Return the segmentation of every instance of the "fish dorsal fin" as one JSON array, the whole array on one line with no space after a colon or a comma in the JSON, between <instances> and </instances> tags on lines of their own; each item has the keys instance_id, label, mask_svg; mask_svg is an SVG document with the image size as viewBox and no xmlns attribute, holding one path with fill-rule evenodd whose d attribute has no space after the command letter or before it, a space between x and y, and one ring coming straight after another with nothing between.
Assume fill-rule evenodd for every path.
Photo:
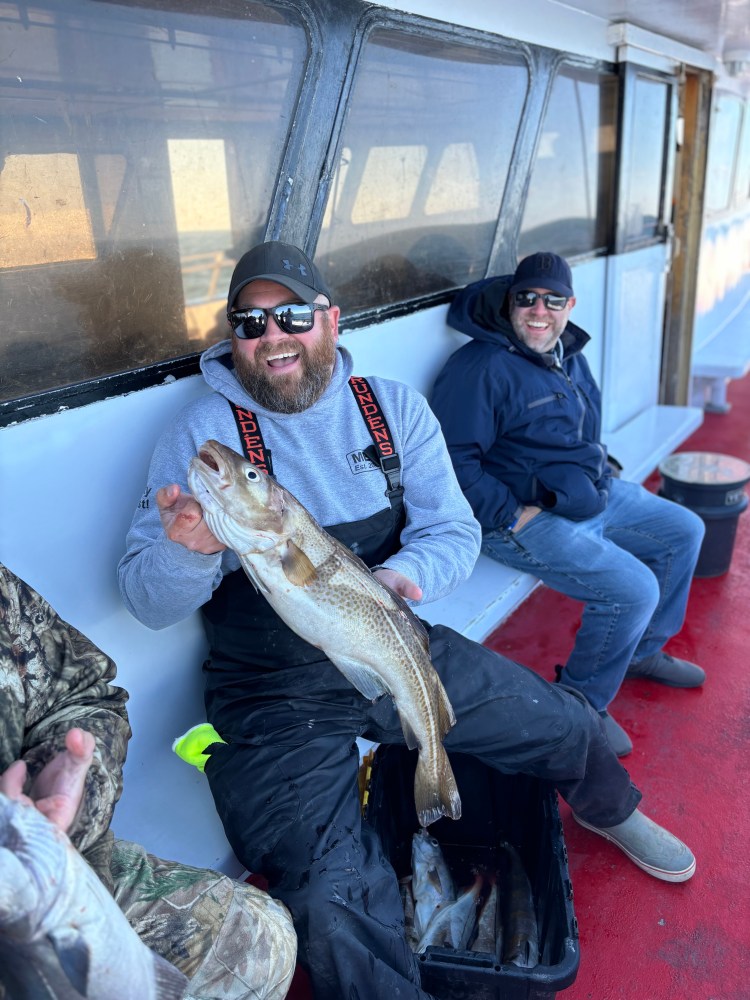
<instances>
[{"instance_id":1,"label":"fish dorsal fin","mask_svg":"<svg viewBox=\"0 0 750 1000\"><path fill-rule=\"evenodd\" d=\"M405 619L411 628L415 638L428 658L430 657L429 636L424 624L409 607L402 598L385 585L377 581L378 585L385 588L392 595L397 607L390 609L385 609L385 614L389 617L395 628Z\"/></svg>"},{"instance_id":2,"label":"fish dorsal fin","mask_svg":"<svg viewBox=\"0 0 750 1000\"><path fill-rule=\"evenodd\" d=\"M337 668L352 685L366 698L373 701L389 691L380 677L371 669L360 662L338 655L329 657Z\"/></svg>"},{"instance_id":3,"label":"fish dorsal fin","mask_svg":"<svg viewBox=\"0 0 750 1000\"><path fill-rule=\"evenodd\" d=\"M445 736L456 723L456 719L453 709L439 675L435 672L433 680L433 702L436 711L438 731L441 737Z\"/></svg>"},{"instance_id":4,"label":"fish dorsal fin","mask_svg":"<svg viewBox=\"0 0 750 1000\"><path fill-rule=\"evenodd\" d=\"M292 541L288 541L281 558L281 564L283 571L289 582L297 586L306 587L317 579L316 569L305 553Z\"/></svg>"},{"instance_id":5,"label":"fish dorsal fin","mask_svg":"<svg viewBox=\"0 0 750 1000\"><path fill-rule=\"evenodd\" d=\"M425 651L429 656L429 638L427 630L421 619L420 620L403 598L380 580L376 580L377 585L383 587L392 597L397 607L399 613L405 617L413 629Z\"/></svg>"}]
</instances>

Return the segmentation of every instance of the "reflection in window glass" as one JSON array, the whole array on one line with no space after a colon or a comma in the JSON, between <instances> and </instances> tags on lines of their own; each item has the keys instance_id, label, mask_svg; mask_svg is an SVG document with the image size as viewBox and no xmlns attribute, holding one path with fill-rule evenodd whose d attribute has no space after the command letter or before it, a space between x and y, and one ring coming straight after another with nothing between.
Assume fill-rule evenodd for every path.
<instances>
[{"instance_id":1,"label":"reflection in window glass","mask_svg":"<svg viewBox=\"0 0 750 1000\"><path fill-rule=\"evenodd\" d=\"M9 399L190 354L226 335L224 304L229 275L237 257L262 236L308 53L307 35L296 17L248 0L223 0L213 15L198 14L212 7L189 0L162 0L125 6L82 0L42 0L22 5L0 1L3 20L3 158L0 162L0 291L3 308L0 336L0 399Z\"/></svg>"},{"instance_id":2,"label":"reflection in window glass","mask_svg":"<svg viewBox=\"0 0 750 1000\"><path fill-rule=\"evenodd\" d=\"M409 216L427 155L427 148L420 146L373 147L368 154L363 174L352 210L351 220L354 225L392 219L403 219Z\"/></svg>"},{"instance_id":3,"label":"reflection in window glass","mask_svg":"<svg viewBox=\"0 0 750 1000\"><path fill-rule=\"evenodd\" d=\"M519 241L519 256L523 257L539 249L550 250L563 255L584 254L611 244L612 195L616 147L617 79L614 75L564 68L554 81L531 176Z\"/></svg>"},{"instance_id":4,"label":"reflection in window glass","mask_svg":"<svg viewBox=\"0 0 750 1000\"><path fill-rule=\"evenodd\" d=\"M231 222L229 192L226 174L226 145L224 139L168 140L168 149L176 223L182 267L182 282L189 339L199 339L202 335L201 322L204 317L211 319L209 310L215 310L217 301L222 303L231 277L231 260L223 249L231 244Z\"/></svg>"},{"instance_id":5,"label":"reflection in window glass","mask_svg":"<svg viewBox=\"0 0 750 1000\"><path fill-rule=\"evenodd\" d=\"M627 189L624 204L624 226L623 237L626 242L635 242L659 236L666 153L665 138L668 124L669 86L666 82L640 77L636 77L635 84L632 132L626 174Z\"/></svg>"},{"instance_id":6,"label":"reflection in window glass","mask_svg":"<svg viewBox=\"0 0 750 1000\"><path fill-rule=\"evenodd\" d=\"M2 185L0 189L0 216L3 222L0 246L0 267L7 267L11 262L20 265L35 265L64 260L89 260L95 256L91 227L84 200L78 158L71 154L54 153L28 156L11 155L6 158L2 172Z\"/></svg>"},{"instance_id":7,"label":"reflection in window glass","mask_svg":"<svg viewBox=\"0 0 750 1000\"><path fill-rule=\"evenodd\" d=\"M457 210L471 211L479 208L479 166L473 144L466 143L454 143L447 146L440 158L433 183L428 194L425 205L425 215L446 213Z\"/></svg>"},{"instance_id":8,"label":"reflection in window glass","mask_svg":"<svg viewBox=\"0 0 750 1000\"><path fill-rule=\"evenodd\" d=\"M103 229L105 234L109 234L113 226L119 193L124 181L127 164L126 158L122 154L110 155L105 154L94 156L94 168L96 172L96 183L99 193Z\"/></svg>"},{"instance_id":9,"label":"reflection in window glass","mask_svg":"<svg viewBox=\"0 0 750 1000\"><path fill-rule=\"evenodd\" d=\"M737 97L723 93L715 99L710 122L709 157L710 168L707 177L706 200L706 211L710 213L720 212L730 207L731 201L733 175L742 118L742 101Z\"/></svg>"},{"instance_id":10,"label":"reflection in window glass","mask_svg":"<svg viewBox=\"0 0 750 1000\"><path fill-rule=\"evenodd\" d=\"M745 108L741 150L738 163L736 190L737 202L740 206L750 199L750 102L746 102Z\"/></svg>"},{"instance_id":11,"label":"reflection in window glass","mask_svg":"<svg viewBox=\"0 0 750 1000\"><path fill-rule=\"evenodd\" d=\"M411 37L392 28L373 31L361 56L351 97L339 165L333 176L315 257L345 313L392 304L457 287L485 274L528 81L527 69L521 59L508 53L463 45L433 37Z\"/></svg>"}]
</instances>

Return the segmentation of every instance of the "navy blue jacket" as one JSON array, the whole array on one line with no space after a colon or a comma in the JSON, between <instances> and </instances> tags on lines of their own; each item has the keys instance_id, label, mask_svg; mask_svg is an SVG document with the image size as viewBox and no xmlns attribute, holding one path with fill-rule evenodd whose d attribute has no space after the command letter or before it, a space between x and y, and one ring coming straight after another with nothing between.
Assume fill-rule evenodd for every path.
<instances>
[{"instance_id":1,"label":"navy blue jacket","mask_svg":"<svg viewBox=\"0 0 750 1000\"><path fill-rule=\"evenodd\" d=\"M590 336L570 321L562 335L563 358L561 363L551 354L541 355L525 347L515 336L506 312L492 316L493 330L477 321L488 314L481 304L492 282L499 283L490 292L499 301L503 301L512 276L485 279L468 286L455 296L446 319L450 326L474 338L450 356L434 386L431 405L441 424L458 480L484 531L512 524L519 505L536 505L573 520L583 520L599 513L606 506L611 475L605 446L600 443L601 396L582 351Z\"/></svg>"}]
</instances>

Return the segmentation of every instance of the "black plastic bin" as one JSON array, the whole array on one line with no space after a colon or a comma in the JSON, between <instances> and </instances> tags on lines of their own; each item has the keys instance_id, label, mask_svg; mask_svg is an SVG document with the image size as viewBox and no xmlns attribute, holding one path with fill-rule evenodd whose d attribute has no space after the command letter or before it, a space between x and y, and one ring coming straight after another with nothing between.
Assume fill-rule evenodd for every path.
<instances>
[{"instance_id":1,"label":"black plastic bin","mask_svg":"<svg viewBox=\"0 0 750 1000\"><path fill-rule=\"evenodd\" d=\"M419 957L423 989L440 1000L547 1000L575 982L580 960L577 924L573 909L572 890L556 795L552 786L525 775L505 775L466 755L450 754L462 802L462 818L457 821L442 819L428 829L437 838L458 885L472 883L474 865L492 865L497 859L498 845L505 840L518 849L533 890L539 936L540 964L530 969L499 963L489 954L432 947ZM364 818L378 830L385 852L400 878L411 874L411 839L419 827L412 790L417 753L398 746L380 746L374 754Z\"/></svg>"},{"instance_id":2,"label":"black plastic bin","mask_svg":"<svg viewBox=\"0 0 750 1000\"><path fill-rule=\"evenodd\" d=\"M658 466L662 478L661 495L693 510L704 522L706 530L694 576L701 578L714 577L726 573L730 567L739 516L748 507L748 498L744 487L750 479L750 465L742 460L718 453L698 452L682 452L671 455Z\"/></svg>"}]
</instances>

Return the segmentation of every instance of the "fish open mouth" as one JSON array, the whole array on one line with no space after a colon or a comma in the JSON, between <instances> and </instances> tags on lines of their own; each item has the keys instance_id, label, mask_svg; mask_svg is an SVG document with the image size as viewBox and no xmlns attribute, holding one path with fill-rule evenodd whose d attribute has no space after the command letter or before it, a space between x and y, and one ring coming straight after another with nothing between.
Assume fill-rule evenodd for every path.
<instances>
[{"instance_id":1,"label":"fish open mouth","mask_svg":"<svg viewBox=\"0 0 750 1000\"><path fill-rule=\"evenodd\" d=\"M199 451L198 455L199 459L213 471L217 473L221 471L218 463L213 454L208 450L204 448Z\"/></svg>"}]
</instances>

